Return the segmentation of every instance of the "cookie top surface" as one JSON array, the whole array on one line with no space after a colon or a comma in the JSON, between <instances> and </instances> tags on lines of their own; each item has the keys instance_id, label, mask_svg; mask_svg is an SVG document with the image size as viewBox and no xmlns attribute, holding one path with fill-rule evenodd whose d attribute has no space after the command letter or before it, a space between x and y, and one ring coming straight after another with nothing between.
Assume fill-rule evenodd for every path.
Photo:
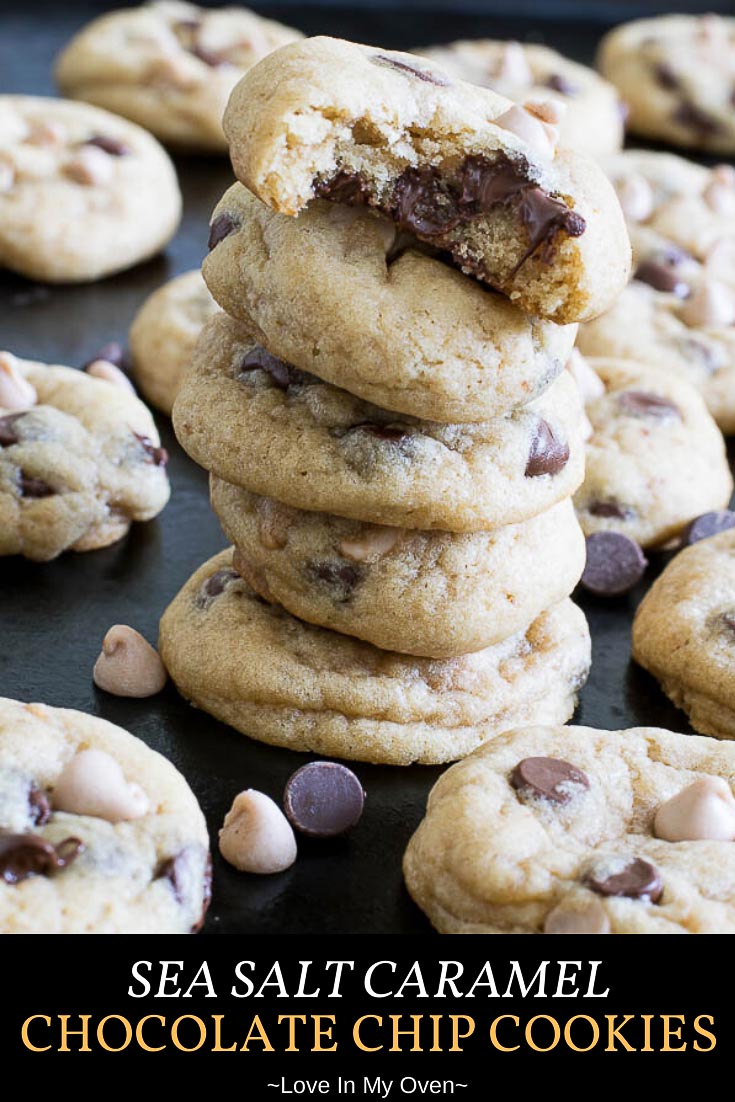
<instances>
[{"instance_id":1,"label":"cookie top surface","mask_svg":"<svg viewBox=\"0 0 735 1102\"><path fill-rule=\"evenodd\" d=\"M623 115L617 89L592 69L540 44L487 39L457 41L448 44L416 49L416 53L431 60L453 78L490 88L516 103L552 98L565 106L558 126L561 144L596 157L614 152L621 147L623 139Z\"/></svg>"},{"instance_id":2,"label":"cookie top surface","mask_svg":"<svg viewBox=\"0 0 735 1102\"><path fill-rule=\"evenodd\" d=\"M104 537L109 527L123 526L115 538L121 538L132 520L147 520L159 513L169 499L170 489L166 471L166 455L150 412L131 392L76 370L18 359L8 353L0 353L0 372L6 365L36 393L27 408L8 412L0 406L0 555L20 554L44 562L69 549L86 550L110 541Z\"/></svg>"},{"instance_id":3,"label":"cookie top surface","mask_svg":"<svg viewBox=\"0 0 735 1102\"><path fill-rule=\"evenodd\" d=\"M589 668L589 637L583 613L567 599L542 615L526 630L489 649L451 659L437 660L398 654L303 622L258 597L232 568L231 549L209 560L189 580L165 612L161 622L159 648L167 669L183 696L252 737L268 743L361 760L401 764L445 761L462 755L499 730L509 715L549 712L570 716L575 695Z\"/></svg>"},{"instance_id":4,"label":"cookie top surface","mask_svg":"<svg viewBox=\"0 0 735 1102\"><path fill-rule=\"evenodd\" d=\"M412 247L417 242L405 242L390 219L364 210L316 201L295 219L276 214L239 184L229 189L213 213L211 241L217 241L202 266L209 289L226 312L259 330L263 343L281 358L387 409L444 422L483 420L530 401L559 374L572 347L576 326L561 327L526 315L504 297L489 292L438 259Z\"/></svg>"},{"instance_id":5,"label":"cookie top surface","mask_svg":"<svg viewBox=\"0 0 735 1102\"><path fill-rule=\"evenodd\" d=\"M585 408L593 430L586 444L585 481L575 495L575 504L585 534L608 529L625 533L644 547L662 544L679 534L685 525L702 513L727 507L733 486L723 438L697 390L684 380L659 369L630 361L591 358L588 362L603 383L604 392L588 401Z\"/></svg>"},{"instance_id":6,"label":"cookie top surface","mask_svg":"<svg viewBox=\"0 0 735 1102\"><path fill-rule=\"evenodd\" d=\"M556 131L542 129L546 124L490 90L455 81L423 59L323 37L284 47L252 69L234 90L223 120L237 177L273 209L293 216L317 194L337 202L366 203L385 212L404 229L446 251L463 271L505 292L527 312L564 323L593 316L609 306L625 283L629 266L629 244L617 201L595 161L555 145ZM524 130L526 138L519 137L509 126Z\"/></svg>"},{"instance_id":7,"label":"cookie top surface","mask_svg":"<svg viewBox=\"0 0 735 1102\"><path fill-rule=\"evenodd\" d=\"M9 933L187 933L200 927L209 901L210 879L208 834L202 813L188 784L171 763L129 733L101 719L80 712L5 699L0 701L0 932ZM78 778L71 801L67 782L62 798L59 782L82 751L95 753L96 814L89 813L93 796ZM124 804L132 789L135 794L134 813ZM86 810L61 810L60 804Z\"/></svg>"},{"instance_id":8,"label":"cookie top surface","mask_svg":"<svg viewBox=\"0 0 735 1102\"><path fill-rule=\"evenodd\" d=\"M580 401L573 381L565 371L536 402L492 421L467 425L451 425L416 420L378 408L278 360L263 349L250 328L221 314L205 325L175 404L173 418L178 440L196 462L226 481L293 506L379 523L418 528L469 531L486 529L535 515L574 492L583 477L584 450Z\"/></svg>"},{"instance_id":9,"label":"cookie top surface","mask_svg":"<svg viewBox=\"0 0 735 1102\"><path fill-rule=\"evenodd\" d=\"M649 727L613 732L583 727L535 727L506 732L442 775L430 794L426 816L408 846L403 865L409 891L441 932L538 933L553 927L552 916L565 915L577 932L654 933L735 931L735 853L731 841L695 840L671 842L654 835L654 820L661 805L701 778L719 778L731 791L735 774L735 746Z\"/></svg>"},{"instance_id":10,"label":"cookie top surface","mask_svg":"<svg viewBox=\"0 0 735 1102\"><path fill-rule=\"evenodd\" d=\"M228 539L238 548L234 565L258 594L310 622L360 638L386 649L434 657L449 657L487 647L528 626L546 608L570 594L583 571L585 555L584 540L569 499L525 522L478 533L427 532L361 523L322 513L306 513L215 479L211 483L211 500Z\"/></svg>"},{"instance_id":11,"label":"cookie top surface","mask_svg":"<svg viewBox=\"0 0 735 1102\"><path fill-rule=\"evenodd\" d=\"M157 408L170 415L183 374L190 362L194 346L205 322L218 311L198 269L183 274L167 282L146 299L133 320L128 341L133 361L134 376L143 395Z\"/></svg>"},{"instance_id":12,"label":"cookie top surface","mask_svg":"<svg viewBox=\"0 0 735 1102\"><path fill-rule=\"evenodd\" d=\"M166 152L147 131L103 109L70 101L31 96L5 95L0 96L0 264L31 278L52 282L72 282L96 279L128 267L155 254L173 236L181 217L181 198L174 168Z\"/></svg>"},{"instance_id":13,"label":"cookie top surface","mask_svg":"<svg viewBox=\"0 0 735 1102\"><path fill-rule=\"evenodd\" d=\"M696 723L697 728L730 737L735 733L735 620L735 533L731 530L698 542L678 554L667 566L646 595L637 612L633 627L633 652L635 659L662 681L666 692L688 711L692 700L702 697L718 705L722 711L722 722Z\"/></svg>"},{"instance_id":14,"label":"cookie top surface","mask_svg":"<svg viewBox=\"0 0 735 1102\"><path fill-rule=\"evenodd\" d=\"M697 149L728 153L735 150L735 116L732 99L735 70L735 19L706 13L702 15L667 15L625 23L611 31L602 41L598 56L598 66L605 77L616 85L630 109L629 126L635 132Z\"/></svg>"},{"instance_id":15,"label":"cookie top surface","mask_svg":"<svg viewBox=\"0 0 735 1102\"><path fill-rule=\"evenodd\" d=\"M57 59L56 76L63 93L109 109L144 126L166 143L198 150L227 151L220 121L230 92L245 71L271 51L301 36L299 32L237 6L213 10L182 2L165 0L136 8L110 12L94 20L74 37Z\"/></svg>"}]
</instances>

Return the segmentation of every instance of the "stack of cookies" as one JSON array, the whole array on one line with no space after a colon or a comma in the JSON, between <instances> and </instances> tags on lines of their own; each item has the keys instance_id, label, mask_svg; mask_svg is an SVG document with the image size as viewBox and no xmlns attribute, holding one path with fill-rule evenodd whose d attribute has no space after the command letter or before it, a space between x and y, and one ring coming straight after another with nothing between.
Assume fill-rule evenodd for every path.
<instances>
[{"instance_id":1,"label":"stack of cookies","mask_svg":"<svg viewBox=\"0 0 735 1102\"><path fill-rule=\"evenodd\" d=\"M523 109L489 90L456 83L421 59L327 39L311 39L277 51L248 74L233 93L224 121L238 182L226 193L213 214L204 280L224 311L205 325L173 411L177 437L191 456L211 473L212 504L233 547L203 565L174 600L161 621L160 651L175 683L191 701L257 740L377 763L443 762L462 757L502 730L526 723L564 723L589 669L589 639L585 617L569 598L584 567L584 542L570 499L584 476L584 420L577 388L565 367L580 321L604 310L624 286L629 270L629 243L613 188L591 161L557 147L552 104Z\"/></svg>"}]
</instances>

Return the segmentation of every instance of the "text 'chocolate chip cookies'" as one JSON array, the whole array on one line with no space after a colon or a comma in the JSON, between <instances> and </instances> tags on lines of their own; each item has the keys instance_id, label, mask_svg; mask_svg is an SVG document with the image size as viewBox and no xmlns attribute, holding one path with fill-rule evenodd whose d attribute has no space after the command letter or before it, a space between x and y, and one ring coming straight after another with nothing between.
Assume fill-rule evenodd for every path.
<instances>
[{"instance_id":1,"label":"text 'chocolate chip cookies'","mask_svg":"<svg viewBox=\"0 0 735 1102\"><path fill-rule=\"evenodd\" d=\"M173 408L174 431L189 454L211 473L211 501L234 547L200 568L161 620L160 651L172 678L186 698L260 741L372 762L435 763L454 760L529 715L569 719L590 664L589 636L584 615L568 600L585 566L583 537L570 500L583 480L585 416L568 362L579 319L602 307L627 278L629 245L617 199L594 165L557 152L554 124L527 112L523 128L502 96L450 82L419 59L319 38L261 63L233 94L226 120L233 162L245 182L230 187L213 213L203 276L225 312L205 324ZM344 123L347 61L355 65L353 126ZM412 147L407 131L433 114L430 131ZM267 120L274 134L291 133L290 145L267 140ZM492 164L476 160L480 140L493 153ZM405 129L403 145L394 141L393 126ZM303 109L299 138L291 114Z\"/></svg>"}]
</instances>

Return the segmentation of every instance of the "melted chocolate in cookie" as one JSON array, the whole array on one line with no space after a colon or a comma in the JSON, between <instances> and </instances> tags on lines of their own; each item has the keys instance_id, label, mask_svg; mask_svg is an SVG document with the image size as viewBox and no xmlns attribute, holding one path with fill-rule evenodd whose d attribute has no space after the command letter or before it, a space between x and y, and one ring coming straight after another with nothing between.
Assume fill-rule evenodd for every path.
<instances>
[{"instance_id":1,"label":"melted chocolate in cookie","mask_svg":"<svg viewBox=\"0 0 735 1102\"><path fill-rule=\"evenodd\" d=\"M121 157L129 155L132 151L131 148L121 141L104 135L96 135L86 140L83 144L97 147L109 155L116 157Z\"/></svg>"},{"instance_id":2,"label":"melted chocolate in cookie","mask_svg":"<svg viewBox=\"0 0 735 1102\"><path fill-rule=\"evenodd\" d=\"M55 495L57 491L42 479L27 475L24 471L20 471L18 477L18 487L21 497L32 499L41 499Z\"/></svg>"},{"instance_id":3,"label":"melted chocolate in cookie","mask_svg":"<svg viewBox=\"0 0 735 1102\"><path fill-rule=\"evenodd\" d=\"M310 584L316 584L328 589L331 599L338 603L345 603L353 597L355 590L362 581L365 574L365 569L357 565L339 560L322 560L308 563L305 568L305 573Z\"/></svg>"},{"instance_id":4,"label":"melted chocolate in cookie","mask_svg":"<svg viewBox=\"0 0 735 1102\"><path fill-rule=\"evenodd\" d=\"M63 840L55 846L44 838L33 834L9 834L0 834L0 878L7 884L15 884L32 876L39 875L49 876L69 865L83 851L84 846L80 839L71 837Z\"/></svg>"},{"instance_id":5,"label":"melted chocolate in cookie","mask_svg":"<svg viewBox=\"0 0 735 1102\"><path fill-rule=\"evenodd\" d=\"M279 389L286 391L291 387L317 382L315 377L274 356L261 346L255 346L245 353L237 369L237 378L246 382L253 371L260 371L265 372L275 386Z\"/></svg>"},{"instance_id":6,"label":"melted chocolate in cookie","mask_svg":"<svg viewBox=\"0 0 735 1102\"><path fill-rule=\"evenodd\" d=\"M590 785L587 775L572 764L561 759L540 756L522 759L511 773L509 778L511 786L519 792L560 805L565 805L575 796L589 789Z\"/></svg>"},{"instance_id":7,"label":"melted chocolate in cookie","mask_svg":"<svg viewBox=\"0 0 735 1102\"><path fill-rule=\"evenodd\" d=\"M28 795L29 815L32 823L37 826L41 826L45 824L50 817L51 813L50 803L45 792L32 782L30 786Z\"/></svg>"},{"instance_id":8,"label":"melted chocolate in cookie","mask_svg":"<svg viewBox=\"0 0 735 1102\"><path fill-rule=\"evenodd\" d=\"M434 70L426 70L411 62L381 55L373 55L370 60L374 64L387 66L407 76L441 87L448 87L452 83L445 74Z\"/></svg>"},{"instance_id":9,"label":"melted chocolate in cookie","mask_svg":"<svg viewBox=\"0 0 735 1102\"><path fill-rule=\"evenodd\" d=\"M653 393L630 390L619 394L617 402L618 407L623 413L633 417L663 420L667 420L672 418L681 419L681 412L675 404L659 395Z\"/></svg>"},{"instance_id":10,"label":"melted chocolate in cookie","mask_svg":"<svg viewBox=\"0 0 735 1102\"><path fill-rule=\"evenodd\" d=\"M553 429L544 419L539 419L531 445L526 467L524 472L526 477L535 477L548 474L554 475L560 472L567 464L570 454L569 447L566 441L559 441L555 435Z\"/></svg>"},{"instance_id":11,"label":"melted chocolate in cookie","mask_svg":"<svg viewBox=\"0 0 735 1102\"><path fill-rule=\"evenodd\" d=\"M230 568L224 568L214 573L204 582L202 586L196 602L198 607L202 608L207 606L215 598L221 594L235 581L240 580L240 576L238 572Z\"/></svg>"},{"instance_id":12,"label":"melted chocolate in cookie","mask_svg":"<svg viewBox=\"0 0 735 1102\"><path fill-rule=\"evenodd\" d=\"M19 442L19 436L15 427L17 422L25 415L25 412L19 412L0 417L0 447L4 447L11 446Z\"/></svg>"},{"instance_id":13,"label":"melted chocolate in cookie","mask_svg":"<svg viewBox=\"0 0 735 1102\"><path fill-rule=\"evenodd\" d=\"M604 896L617 896L645 900L655 903L659 902L663 893L663 883L659 872L653 864L641 858L633 858L624 866L620 872L603 877L590 873L584 878L584 882L592 891Z\"/></svg>"},{"instance_id":14,"label":"melted chocolate in cookie","mask_svg":"<svg viewBox=\"0 0 735 1102\"><path fill-rule=\"evenodd\" d=\"M140 444L147 457L147 461L158 467L166 467L168 460L168 454L165 448L156 446L149 438L140 434L134 432L133 434Z\"/></svg>"}]
</instances>

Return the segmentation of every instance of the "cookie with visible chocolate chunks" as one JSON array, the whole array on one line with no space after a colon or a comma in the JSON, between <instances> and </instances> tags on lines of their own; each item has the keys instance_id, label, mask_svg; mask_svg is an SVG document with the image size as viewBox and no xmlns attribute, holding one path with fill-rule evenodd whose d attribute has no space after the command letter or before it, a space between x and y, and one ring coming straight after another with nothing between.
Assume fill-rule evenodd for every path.
<instances>
[{"instance_id":1,"label":"cookie with visible chocolate chunks","mask_svg":"<svg viewBox=\"0 0 735 1102\"><path fill-rule=\"evenodd\" d=\"M427 419L447 422L482 421L528 402L541 393L562 370L573 344L577 326L562 327L528 316L503 297L482 288L399 234L391 220L363 209L315 201L295 219L276 214L238 184L228 190L212 214L210 248L202 269L211 293L228 314L257 329L260 342L279 357L383 408Z\"/></svg>"},{"instance_id":2,"label":"cookie with visible chocolate chunks","mask_svg":"<svg viewBox=\"0 0 735 1102\"><path fill-rule=\"evenodd\" d=\"M568 598L540 615L528 628L485 650L450 659L419 658L378 649L370 644L302 622L257 595L233 568L233 551L228 549L208 561L189 580L165 612L160 624L159 651L174 682L184 698L250 737L267 744L343 758L396 765L442 763L460 758L508 727L528 722L564 722L570 717L590 665L590 636L584 615Z\"/></svg>"},{"instance_id":3,"label":"cookie with visible chocolate chunks","mask_svg":"<svg viewBox=\"0 0 735 1102\"><path fill-rule=\"evenodd\" d=\"M584 568L585 551L582 533L569 499L524 522L478 533L429 532L361 523L329 515L290 508L270 498L259 497L215 478L211 484L212 503L228 539L236 546L234 565L255 591L306 621L357 637L388 650L441 658L474 651L494 644L528 626L545 608L571 594Z\"/></svg>"},{"instance_id":4,"label":"cookie with visible chocolate chunks","mask_svg":"<svg viewBox=\"0 0 735 1102\"><path fill-rule=\"evenodd\" d=\"M526 312L564 323L592 317L609 307L626 282L629 269L629 244L619 206L607 179L593 160L557 146L556 109L547 104L525 110L491 90L456 81L421 58L320 36L279 49L251 70L233 91L223 122L236 175L259 198L279 212L294 216L318 195L337 203L368 205L385 213L404 231L446 253L460 270L504 292Z\"/></svg>"},{"instance_id":5,"label":"cookie with visible chocolate chunks","mask_svg":"<svg viewBox=\"0 0 735 1102\"><path fill-rule=\"evenodd\" d=\"M67 550L92 551L122 539L133 521L150 520L164 508L171 492L166 471L167 458L150 412L131 390L80 371L23 360L0 351L0 555L21 555L36 561L48 561Z\"/></svg>"},{"instance_id":6,"label":"cookie with visible chocolate chunks","mask_svg":"<svg viewBox=\"0 0 735 1102\"><path fill-rule=\"evenodd\" d=\"M533 403L485 423L457 425L423 421L382 410L283 362L262 347L252 329L221 314L206 324L174 406L173 421L179 442L196 462L223 480L297 508L330 513L370 523L461 532L486 530L532 517L572 494L582 481L584 460L581 405L573 379L564 371L548 391Z\"/></svg>"},{"instance_id":7,"label":"cookie with visible chocolate chunks","mask_svg":"<svg viewBox=\"0 0 735 1102\"><path fill-rule=\"evenodd\" d=\"M211 895L211 871L208 834L204 817L187 782L171 763L128 732L97 717L76 711L0 698L0 933L189 933L201 928Z\"/></svg>"},{"instance_id":8,"label":"cookie with visible chocolate chunks","mask_svg":"<svg viewBox=\"0 0 735 1102\"><path fill-rule=\"evenodd\" d=\"M604 392L587 401L586 412L591 424L591 435L586 443L585 480L573 499L585 535L603 531L617 531L629 537L645 548L659 546L679 536L692 520L704 513L723 509L729 502L733 487L724 441L700 394L686 381L657 368L626 360L591 358L586 362L596 373Z\"/></svg>"},{"instance_id":9,"label":"cookie with visible chocolate chunks","mask_svg":"<svg viewBox=\"0 0 735 1102\"><path fill-rule=\"evenodd\" d=\"M610 731L581 727L523 727L501 734L442 775L430 794L425 817L408 844L403 865L408 892L441 933L735 933L735 806L735 746L655 728Z\"/></svg>"},{"instance_id":10,"label":"cookie with visible chocolate chunks","mask_svg":"<svg viewBox=\"0 0 735 1102\"><path fill-rule=\"evenodd\" d=\"M630 110L628 126L634 133L702 151L727 154L735 152L735 113L733 109L733 75L735 71L735 18L710 14L665 15L624 23L610 31L603 39L598 53L597 64L602 74L618 88Z\"/></svg>"},{"instance_id":11,"label":"cookie with visible chocolate chunks","mask_svg":"<svg viewBox=\"0 0 735 1102\"><path fill-rule=\"evenodd\" d=\"M150 258L169 242L179 225L182 202L174 166L164 149L143 129L101 108L65 100L23 95L0 95L0 268L8 268L32 279L54 283L96 280Z\"/></svg>"},{"instance_id":12,"label":"cookie with visible chocolate chunks","mask_svg":"<svg viewBox=\"0 0 735 1102\"><path fill-rule=\"evenodd\" d=\"M633 658L659 680L664 691L687 715L695 731L723 738L735 738L735 531L731 529L698 541L678 554L667 566L641 602L633 624L632 642Z\"/></svg>"}]
</instances>

